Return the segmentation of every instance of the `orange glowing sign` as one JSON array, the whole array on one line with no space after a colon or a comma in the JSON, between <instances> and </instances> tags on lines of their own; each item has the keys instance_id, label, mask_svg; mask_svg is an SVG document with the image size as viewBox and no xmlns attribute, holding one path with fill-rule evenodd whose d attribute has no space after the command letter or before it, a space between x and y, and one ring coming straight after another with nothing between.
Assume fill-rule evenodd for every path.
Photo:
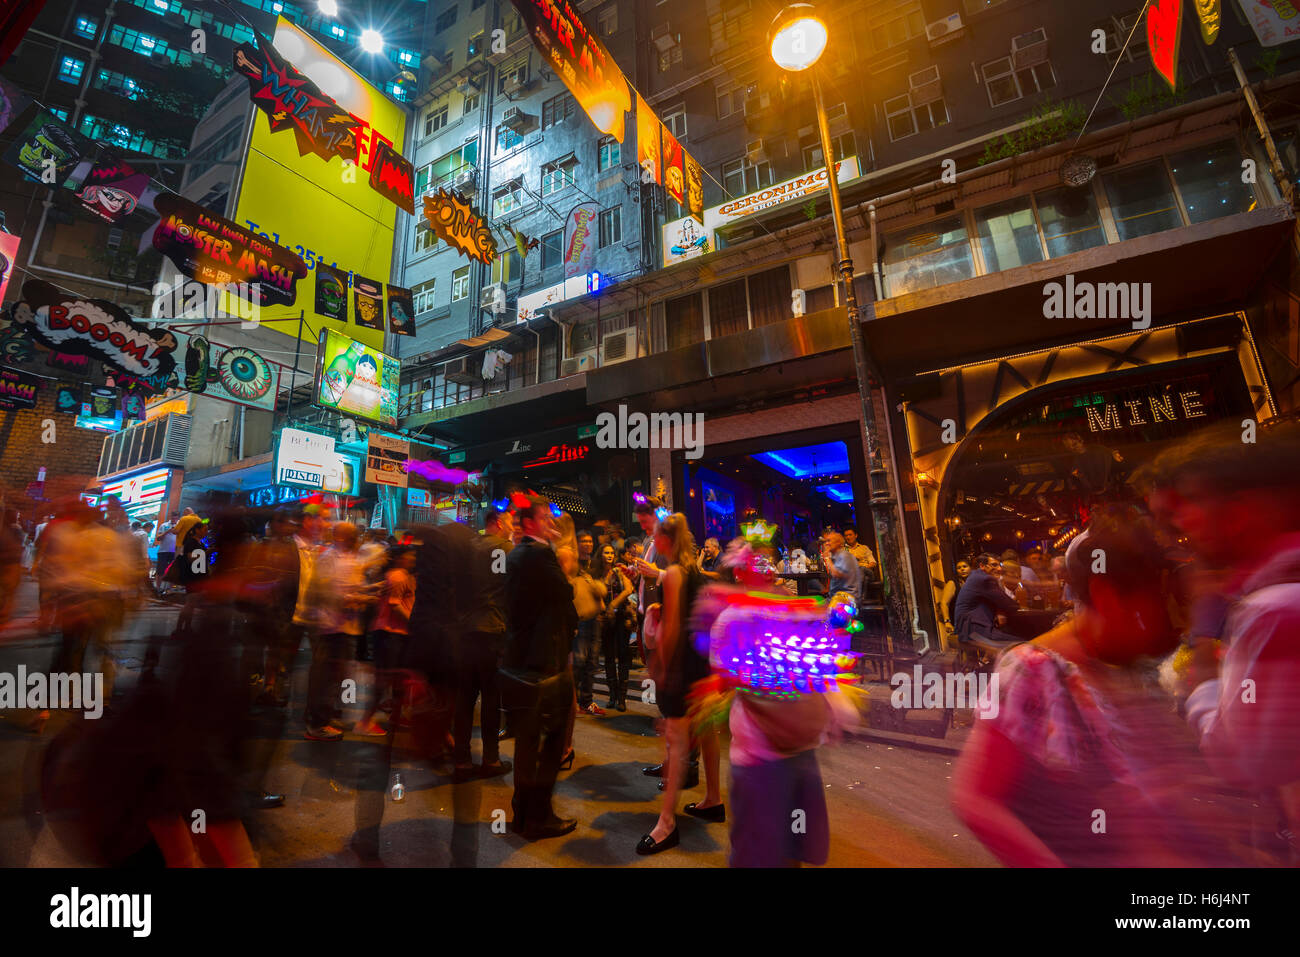
<instances>
[{"instance_id":1,"label":"orange glowing sign","mask_svg":"<svg viewBox=\"0 0 1300 957\"><path fill-rule=\"evenodd\" d=\"M424 196L424 216L434 234L465 255L489 264L497 255L496 241L484 218L467 203L456 195L440 188L437 193Z\"/></svg>"}]
</instances>

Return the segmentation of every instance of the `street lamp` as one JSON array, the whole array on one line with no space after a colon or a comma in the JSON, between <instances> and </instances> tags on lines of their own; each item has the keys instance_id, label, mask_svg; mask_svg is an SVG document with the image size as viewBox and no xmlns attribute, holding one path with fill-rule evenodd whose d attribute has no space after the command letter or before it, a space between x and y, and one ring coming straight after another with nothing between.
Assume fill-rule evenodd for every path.
<instances>
[{"instance_id":1,"label":"street lamp","mask_svg":"<svg viewBox=\"0 0 1300 957\"><path fill-rule=\"evenodd\" d=\"M318 8L322 14L328 17L336 17L338 13L338 8L336 0L318 0Z\"/></svg>"},{"instance_id":2,"label":"street lamp","mask_svg":"<svg viewBox=\"0 0 1300 957\"><path fill-rule=\"evenodd\" d=\"M770 53L776 65L790 72L812 71L810 76L818 122L847 309L854 362L862 411L863 442L867 460L871 507L885 588L884 602L889 637L906 641L910 649L912 633L907 597L907 579L903 567L895 497L888 468L889 456L872 396L873 384L879 386L879 376L873 376L864 342L854 283L854 270L847 241L834 152L817 71L813 68L828 47L829 31L810 3L794 3L779 11L768 32Z\"/></svg>"},{"instance_id":3,"label":"street lamp","mask_svg":"<svg viewBox=\"0 0 1300 957\"><path fill-rule=\"evenodd\" d=\"M384 41L382 35L376 30L368 28L362 31L360 38L360 45L363 50L368 53L375 54L382 52L384 48Z\"/></svg>"}]
</instances>

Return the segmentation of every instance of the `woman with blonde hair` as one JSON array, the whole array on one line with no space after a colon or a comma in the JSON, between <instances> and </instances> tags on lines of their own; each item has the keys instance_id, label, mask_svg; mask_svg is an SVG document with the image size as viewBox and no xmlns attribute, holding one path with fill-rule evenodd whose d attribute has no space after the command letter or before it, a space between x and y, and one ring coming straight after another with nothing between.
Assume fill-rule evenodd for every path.
<instances>
[{"instance_id":1,"label":"woman with blonde hair","mask_svg":"<svg viewBox=\"0 0 1300 957\"><path fill-rule=\"evenodd\" d=\"M675 806L683 783L691 745L687 698L694 684L712 674L708 658L697 651L689 625L692 603L707 580L699 567L694 540L684 515L677 512L662 519L655 530L654 550L670 562L661 575L662 601L657 649L652 658L651 674L657 686L657 700L665 721L666 752L663 797L659 818L651 832L643 836L636 849L638 854L649 855L679 845ZM725 822L719 783L719 743L715 731L708 732L700 742L705 757L706 797L701 803L688 805L685 811L706 821Z\"/></svg>"}]
</instances>

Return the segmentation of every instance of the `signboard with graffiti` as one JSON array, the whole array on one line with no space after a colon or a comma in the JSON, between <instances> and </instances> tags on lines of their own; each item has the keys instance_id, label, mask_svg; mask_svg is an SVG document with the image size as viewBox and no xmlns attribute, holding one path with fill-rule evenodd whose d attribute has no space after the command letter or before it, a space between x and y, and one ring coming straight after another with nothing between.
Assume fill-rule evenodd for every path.
<instances>
[{"instance_id":1,"label":"signboard with graffiti","mask_svg":"<svg viewBox=\"0 0 1300 957\"><path fill-rule=\"evenodd\" d=\"M33 408L36 403L36 396L40 383L38 378L15 369L0 368L0 409L12 410Z\"/></svg>"},{"instance_id":2,"label":"signboard with graffiti","mask_svg":"<svg viewBox=\"0 0 1300 957\"><path fill-rule=\"evenodd\" d=\"M306 276L308 269L303 260L288 250L180 196L163 194L154 203L161 218L153 233L153 246L170 259L183 275L207 284L238 284L233 288L250 290L260 305L291 305L296 299L296 281Z\"/></svg>"},{"instance_id":3,"label":"signboard with graffiti","mask_svg":"<svg viewBox=\"0 0 1300 957\"><path fill-rule=\"evenodd\" d=\"M566 278L584 275L591 271L598 242L597 229L597 218L599 214L599 206L595 203L583 203L573 207L566 220L563 254L564 274Z\"/></svg>"},{"instance_id":4,"label":"signboard with graffiti","mask_svg":"<svg viewBox=\"0 0 1300 957\"><path fill-rule=\"evenodd\" d=\"M483 216L457 195L441 188L436 193L424 195L424 215L433 233L464 255L490 264L497 254L496 240Z\"/></svg>"},{"instance_id":5,"label":"signboard with graffiti","mask_svg":"<svg viewBox=\"0 0 1300 957\"><path fill-rule=\"evenodd\" d=\"M130 165L107 151L103 151L98 160L85 176L76 195L81 201L83 207L95 215L112 223L118 223L130 216L138 207L151 182L148 174L138 172Z\"/></svg>"},{"instance_id":6,"label":"signboard with graffiti","mask_svg":"<svg viewBox=\"0 0 1300 957\"><path fill-rule=\"evenodd\" d=\"M278 392L279 368L270 364L259 354L244 346L230 347L211 342L203 336L175 333L185 354L185 368L178 384L187 391L254 408L273 410Z\"/></svg>"}]
</instances>

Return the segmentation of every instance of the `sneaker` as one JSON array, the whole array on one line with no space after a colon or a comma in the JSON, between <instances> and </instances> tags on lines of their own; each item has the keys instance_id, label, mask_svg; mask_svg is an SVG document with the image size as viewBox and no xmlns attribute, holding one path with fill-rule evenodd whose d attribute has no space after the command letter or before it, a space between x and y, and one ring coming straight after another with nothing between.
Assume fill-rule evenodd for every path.
<instances>
[{"instance_id":1,"label":"sneaker","mask_svg":"<svg viewBox=\"0 0 1300 957\"><path fill-rule=\"evenodd\" d=\"M332 727L328 726L317 728L309 728L305 731L304 736L307 740L324 741L337 741L343 738L343 732Z\"/></svg>"},{"instance_id":2,"label":"sneaker","mask_svg":"<svg viewBox=\"0 0 1300 957\"><path fill-rule=\"evenodd\" d=\"M383 737L387 735L387 731L375 721L371 720L370 722L364 724L359 722L353 727L353 733L360 735L372 737Z\"/></svg>"},{"instance_id":3,"label":"sneaker","mask_svg":"<svg viewBox=\"0 0 1300 957\"><path fill-rule=\"evenodd\" d=\"M596 702L593 702L584 709L585 713L595 716L602 716L606 715L606 711L594 703Z\"/></svg>"}]
</instances>

